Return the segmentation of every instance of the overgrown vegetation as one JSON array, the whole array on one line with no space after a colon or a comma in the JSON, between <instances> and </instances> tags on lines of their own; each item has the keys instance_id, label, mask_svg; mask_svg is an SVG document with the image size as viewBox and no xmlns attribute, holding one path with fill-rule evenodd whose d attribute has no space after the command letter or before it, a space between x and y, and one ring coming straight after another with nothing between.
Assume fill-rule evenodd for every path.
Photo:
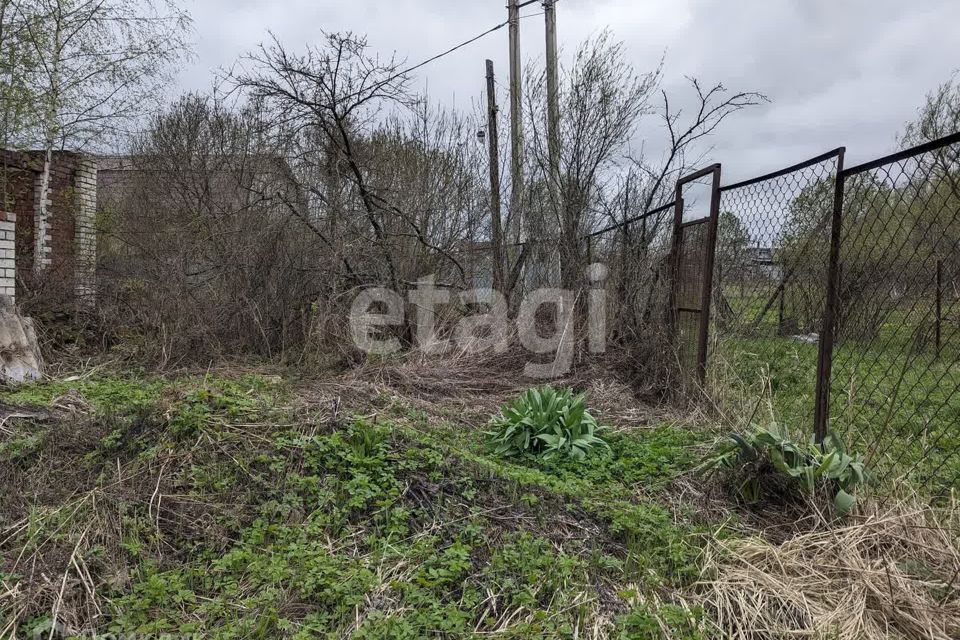
<instances>
[{"instance_id":1,"label":"overgrown vegetation","mask_svg":"<svg viewBox=\"0 0 960 640\"><path fill-rule=\"evenodd\" d=\"M872 470L875 487L885 493L896 492L900 479L906 474L914 480L909 489L947 500L954 487L953 479L960 476L960 460L953 454L960 445L960 435L955 428L960 411L960 397L947 382L955 376L947 361L933 362L929 369L916 359L901 378L889 372L903 370L906 361L880 349L866 350L855 342L838 346L835 357L860 363L855 385L845 390L834 388L831 427L842 439L845 449L862 453L866 466ZM787 339L772 338L728 338L720 341L715 352L715 362L726 369L718 374L726 377L726 392L769 403L770 418L794 432L810 434L812 429L818 346ZM886 399L879 405L877 398Z\"/></svg>"},{"instance_id":2,"label":"overgrown vegetation","mask_svg":"<svg viewBox=\"0 0 960 640\"><path fill-rule=\"evenodd\" d=\"M835 186L829 160L722 190L712 317L726 332L712 359L728 364L715 412L689 397L683 367L692 326L677 319L711 263L695 264L690 223L674 228L667 201L677 196L684 221L698 199L676 180L702 164L701 145L732 115L767 98L691 81L693 109L661 90L664 69L634 70L624 46L604 31L578 46L558 79L560 149L547 140L548 79L537 63L524 74L518 128L527 131L506 204L496 160L495 106L489 112L490 150L475 142L484 116L437 108L413 91L407 63L380 55L361 34L326 33L298 52L273 36L225 74L226 91L182 96L168 108L154 110L172 66L187 54L188 17L175 0L0 0L0 91L4 146L38 146L36 169L2 166L1 199L30 196L27 245L37 259L46 250L54 150L117 143L128 156L102 161L98 193L96 306L77 305L89 327L46 327L48 342L86 373L4 391L0 401L0 618L0 637L137 633L224 638L598 638L704 640L799 637L841 639L960 638L960 561L956 477L960 477L956 323L958 170L953 145L850 178L845 185L838 261L828 259ZM823 448L806 442L811 423L826 269L838 263L832 433ZM387 287L399 297L400 320L376 325L376 334L395 347L424 347L413 357L368 355L346 325L357 292ZM541 386L502 406L529 378L502 380L527 365L509 351L524 340L524 316L535 337L552 322L557 342L535 355L577 364L562 389ZM34 259L32 276L17 271L19 304L43 324L74 314L45 298L55 285L73 293L79 247L63 261L53 239L50 258L72 274L62 278ZM251 374L155 377L139 367L163 370L238 357L336 375L296 387L288 379ZM951 81L933 96L902 142L926 142L957 129L960 89ZM629 376L631 420L586 405L586 395ZM650 115L657 115L668 140L658 154L630 152ZM684 401L696 420L653 419L640 397ZM557 281L571 296L524 313L523 295ZM88 349L131 368L111 376L80 361ZM412 293L430 273L443 302L420 305ZM708 453L717 415L739 431ZM902 496L918 489L923 496L878 507L871 490ZM768 406L769 420L744 419L745 399ZM579 330L611 348L587 357ZM427 382L393 364L434 368ZM731 492L695 471L721 471ZM499 295L473 295L490 279ZM492 360L474 350L496 341ZM441 353L456 341L461 361ZM430 395L446 406L424 410ZM147 123L135 136L123 124Z\"/></svg>"},{"instance_id":3,"label":"overgrown vegetation","mask_svg":"<svg viewBox=\"0 0 960 640\"><path fill-rule=\"evenodd\" d=\"M375 417L345 418L291 401L289 386L261 377L130 380L105 378L27 386L2 398L35 417L8 420L0 460L4 481L24 489L2 497L2 634L28 634L55 618L73 632L193 633L221 638L330 637L380 638L469 637L488 632L516 638L624 637L705 637L703 612L663 598L697 579L706 529L689 514L658 498L679 474L695 465L697 436L671 426L610 437L605 456L501 459L488 457L484 434L437 422L397 401L381 408Z\"/></svg>"},{"instance_id":4,"label":"overgrown vegetation","mask_svg":"<svg viewBox=\"0 0 960 640\"><path fill-rule=\"evenodd\" d=\"M0 396L6 415L0 435L0 477L21 490L0 497L0 635L22 637L56 622L69 632L184 634L221 638L468 638L487 633L509 638L606 638L708 640L741 628L735 610L768 621L795 609L789 592L749 610L736 598L735 581L762 561L765 573L750 573L754 591L763 594L766 580L794 580L774 575L779 545L752 539L729 510L698 496L697 469L708 449L709 434L673 424L606 432L606 446L585 456L493 455L485 431L437 417L393 392L357 389L356 380L329 386L325 395L304 392L276 377L208 375L173 378L99 377L30 385ZM829 554L831 535L845 536L858 549L828 588L834 593L849 579L874 586L860 564L869 565L880 547L892 549L909 564L891 574L917 607L928 607L939 638L957 626L955 594L947 574L953 549L932 515L903 512L900 522L924 521L922 547L889 539L914 534L900 525L822 522L822 553ZM830 625L830 613L814 607L784 620L796 632ZM768 432L751 439L755 451L793 452L801 466L803 450ZM784 543L794 568L811 548ZM878 625L887 615L866 605L864 624ZM564 392L541 394L579 407L583 399ZM895 623L908 630L921 623L904 614Z\"/></svg>"}]
</instances>

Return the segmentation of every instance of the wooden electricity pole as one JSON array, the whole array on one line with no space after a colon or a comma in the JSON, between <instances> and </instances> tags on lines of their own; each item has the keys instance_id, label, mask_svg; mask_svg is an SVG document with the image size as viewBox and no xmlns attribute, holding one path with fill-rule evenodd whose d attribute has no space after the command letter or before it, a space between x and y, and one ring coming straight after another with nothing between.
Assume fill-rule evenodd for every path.
<instances>
[{"instance_id":1,"label":"wooden electricity pole","mask_svg":"<svg viewBox=\"0 0 960 640\"><path fill-rule=\"evenodd\" d=\"M511 192L510 207L511 237L519 240L522 227L522 204L524 185L522 156L523 152L523 130L522 125L520 35L520 0L509 0L508 8L509 28L510 102L511 144Z\"/></svg>"},{"instance_id":2,"label":"wooden electricity pole","mask_svg":"<svg viewBox=\"0 0 960 640\"><path fill-rule=\"evenodd\" d=\"M548 166L549 170L548 183L550 202L557 223L556 228L561 249L560 260L561 279L565 270L570 268L571 256L569 250L564 250L565 243L573 242L573 238L563 236L576 231L567 228L562 203L560 169L560 118L557 37L555 0L543 0L545 20L546 46L547 121L548 151ZM563 286L570 284L565 282Z\"/></svg>"},{"instance_id":3,"label":"wooden electricity pole","mask_svg":"<svg viewBox=\"0 0 960 640\"><path fill-rule=\"evenodd\" d=\"M490 184L491 212L491 253L493 265L493 287L497 292L506 295L504 277L503 245L499 156L499 146L495 81L493 61L488 59L486 65L488 116L489 170Z\"/></svg>"},{"instance_id":4,"label":"wooden electricity pole","mask_svg":"<svg viewBox=\"0 0 960 640\"><path fill-rule=\"evenodd\" d=\"M555 0L544 0L543 4L545 17L546 49L547 116L547 125L550 180L555 182L555 186L559 186L559 167L560 141L559 120L560 116L559 105L559 92L557 38Z\"/></svg>"}]
</instances>

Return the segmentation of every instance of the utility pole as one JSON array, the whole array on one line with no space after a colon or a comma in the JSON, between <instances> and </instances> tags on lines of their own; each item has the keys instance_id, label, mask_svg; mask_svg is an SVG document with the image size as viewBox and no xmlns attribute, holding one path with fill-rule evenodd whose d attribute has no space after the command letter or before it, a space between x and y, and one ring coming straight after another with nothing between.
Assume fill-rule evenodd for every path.
<instances>
[{"instance_id":1,"label":"utility pole","mask_svg":"<svg viewBox=\"0 0 960 640\"><path fill-rule=\"evenodd\" d=\"M489 165L491 209L491 232L493 271L493 288L501 294L506 295L504 279L503 245L499 156L499 146L495 81L493 61L488 59L486 63L487 98L488 103Z\"/></svg>"},{"instance_id":2,"label":"utility pole","mask_svg":"<svg viewBox=\"0 0 960 640\"><path fill-rule=\"evenodd\" d=\"M511 172L510 229L512 239L519 240L522 227L522 204L524 184L522 156L523 152L523 134L521 104L521 69L520 46L520 0L509 0L508 8L509 26L510 102L511 140Z\"/></svg>"},{"instance_id":3,"label":"utility pole","mask_svg":"<svg viewBox=\"0 0 960 640\"><path fill-rule=\"evenodd\" d=\"M559 106L559 92L557 38L555 0L544 0L543 4L545 17L546 49L547 116L547 124L549 163L551 181L557 180L559 176L560 139L559 124L560 115Z\"/></svg>"},{"instance_id":4,"label":"utility pole","mask_svg":"<svg viewBox=\"0 0 960 640\"><path fill-rule=\"evenodd\" d=\"M575 242L574 237L564 237L564 234L575 234L575 230L566 228L561 200L560 159L560 120L557 39L555 0L543 0L545 20L546 48L547 117L548 155L549 174L548 183L551 203L557 223L556 231L560 236L558 240L561 247L561 273L574 265L568 264L572 258L571 252L562 250L566 243Z\"/></svg>"}]
</instances>

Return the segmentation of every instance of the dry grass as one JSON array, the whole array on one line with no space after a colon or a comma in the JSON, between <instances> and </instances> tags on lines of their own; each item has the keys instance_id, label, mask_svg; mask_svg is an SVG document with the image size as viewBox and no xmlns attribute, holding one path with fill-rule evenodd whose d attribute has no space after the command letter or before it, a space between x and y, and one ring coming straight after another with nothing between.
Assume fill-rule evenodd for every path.
<instances>
[{"instance_id":1,"label":"dry grass","mask_svg":"<svg viewBox=\"0 0 960 640\"><path fill-rule=\"evenodd\" d=\"M713 542L706 551L704 576L710 576L698 585L700 601L724 635L736 639L805 638L845 640L913 639L952 640L960 637L960 546L958 542L960 504L943 511L908 502L886 507L866 506L855 523L833 529L825 523L819 530L802 533L778 545L762 537Z\"/></svg>"},{"instance_id":2,"label":"dry grass","mask_svg":"<svg viewBox=\"0 0 960 640\"><path fill-rule=\"evenodd\" d=\"M703 406L684 406L682 414L671 404L633 379L629 353L618 349L601 356L578 353L568 374L547 381L525 376L524 367L529 362L543 360L525 351L519 344L513 344L505 353L456 351L441 356L412 351L394 360L377 362L368 360L341 375L310 383L303 389L308 400L339 398L346 404L352 399L368 402L371 397L382 395L395 397L434 416L455 418L458 423L476 426L485 422L503 405L533 386L548 384L558 388L566 386L587 394L591 410L604 423L625 430L648 427L668 421L702 425L708 416Z\"/></svg>"}]
</instances>

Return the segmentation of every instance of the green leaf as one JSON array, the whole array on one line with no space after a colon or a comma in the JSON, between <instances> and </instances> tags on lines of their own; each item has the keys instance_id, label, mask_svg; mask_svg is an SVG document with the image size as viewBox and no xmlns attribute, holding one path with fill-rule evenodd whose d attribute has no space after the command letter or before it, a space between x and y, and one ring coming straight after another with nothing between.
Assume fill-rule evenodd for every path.
<instances>
[{"instance_id":1,"label":"green leaf","mask_svg":"<svg viewBox=\"0 0 960 640\"><path fill-rule=\"evenodd\" d=\"M841 517L846 517L852 510L856 503L856 497L841 489L838 492L834 500L834 504L837 515Z\"/></svg>"},{"instance_id":2,"label":"green leaf","mask_svg":"<svg viewBox=\"0 0 960 640\"><path fill-rule=\"evenodd\" d=\"M786 426L773 421L766 433L773 437L778 441L782 442L790 440L789 434L786 429Z\"/></svg>"},{"instance_id":3,"label":"green leaf","mask_svg":"<svg viewBox=\"0 0 960 640\"><path fill-rule=\"evenodd\" d=\"M782 473L795 476L794 471L796 471L787 464L781 452L773 448L770 452L772 462L776 470Z\"/></svg>"},{"instance_id":4,"label":"green leaf","mask_svg":"<svg viewBox=\"0 0 960 640\"><path fill-rule=\"evenodd\" d=\"M801 468L800 478L803 489L807 494L813 494L816 488L815 468L811 466Z\"/></svg>"},{"instance_id":5,"label":"green leaf","mask_svg":"<svg viewBox=\"0 0 960 640\"><path fill-rule=\"evenodd\" d=\"M841 454L846 455L845 446L842 440L834 430L829 430L824 444L829 448Z\"/></svg>"},{"instance_id":6,"label":"green leaf","mask_svg":"<svg viewBox=\"0 0 960 640\"><path fill-rule=\"evenodd\" d=\"M500 414L489 422L491 429L486 435L489 441L501 455L518 455L525 454L539 456L545 459L559 453L575 458L582 458L595 446L610 447L595 434L601 430L595 419L587 411L583 395L574 395L570 389L557 390L548 386L527 390L508 407L502 409Z\"/></svg>"},{"instance_id":7,"label":"green leaf","mask_svg":"<svg viewBox=\"0 0 960 640\"><path fill-rule=\"evenodd\" d=\"M826 476L831 479L836 480L840 478L844 475L853 459L843 454L836 454L839 456L829 470Z\"/></svg>"},{"instance_id":8,"label":"green leaf","mask_svg":"<svg viewBox=\"0 0 960 640\"><path fill-rule=\"evenodd\" d=\"M741 458L742 457L747 460L753 460L757 458L757 453L754 447L745 439L739 435L734 433L729 437L739 446Z\"/></svg>"},{"instance_id":9,"label":"green leaf","mask_svg":"<svg viewBox=\"0 0 960 640\"><path fill-rule=\"evenodd\" d=\"M825 456L819 467L818 466L817 475L820 476L826 474L833 464L836 458L836 452L832 452Z\"/></svg>"}]
</instances>

